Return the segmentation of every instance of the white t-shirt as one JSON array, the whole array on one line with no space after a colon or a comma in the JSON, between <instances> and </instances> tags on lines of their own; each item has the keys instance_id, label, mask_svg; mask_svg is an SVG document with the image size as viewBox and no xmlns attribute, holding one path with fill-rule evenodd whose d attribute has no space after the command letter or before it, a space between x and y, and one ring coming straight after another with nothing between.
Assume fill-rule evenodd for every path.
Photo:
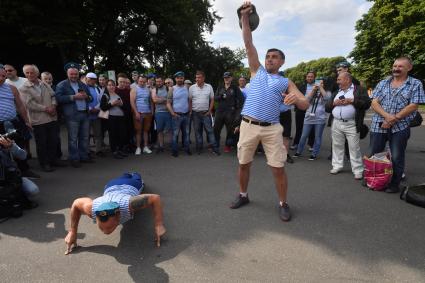
<instances>
[{"instance_id":1,"label":"white t-shirt","mask_svg":"<svg viewBox=\"0 0 425 283\"><path fill-rule=\"evenodd\" d=\"M19 78L15 81L9 80L11 79L6 79L6 83L7 83L14 86L18 89L27 81L27 79L22 77L17 77Z\"/></svg>"},{"instance_id":2,"label":"white t-shirt","mask_svg":"<svg viewBox=\"0 0 425 283\"><path fill-rule=\"evenodd\" d=\"M352 104L348 104L350 105L339 106L335 106L332 112L333 115L335 119L344 120L356 119L355 118L355 114L356 110ZM334 100L335 102L340 96L344 95L345 99L354 99L354 93L353 95L354 88L354 87L353 83L347 91L340 90L335 97Z\"/></svg>"},{"instance_id":3,"label":"white t-shirt","mask_svg":"<svg viewBox=\"0 0 425 283\"><path fill-rule=\"evenodd\" d=\"M189 97L192 101L192 110L197 112L204 111L208 111L210 107L210 100L214 100L214 92L212 87L210 84L204 83L205 84L201 87L200 87L196 84L190 86L189 91Z\"/></svg>"}]
</instances>

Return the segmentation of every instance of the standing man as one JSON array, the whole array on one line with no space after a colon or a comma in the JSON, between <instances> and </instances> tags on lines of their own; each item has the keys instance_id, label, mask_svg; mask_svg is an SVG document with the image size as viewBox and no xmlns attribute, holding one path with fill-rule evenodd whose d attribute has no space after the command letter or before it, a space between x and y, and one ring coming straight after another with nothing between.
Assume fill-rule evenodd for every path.
<instances>
[{"instance_id":1,"label":"standing man","mask_svg":"<svg viewBox=\"0 0 425 283\"><path fill-rule=\"evenodd\" d=\"M33 128L36 145L37 157L41 167L44 172L51 172L55 170L51 166L57 166L61 167L65 165L61 161L57 160L58 126L57 122L56 103L55 94L51 87L38 79L39 69L34 65L24 65L23 70L27 80L19 90L21 96L29 113L31 124Z\"/></svg>"},{"instance_id":2,"label":"standing man","mask_svg":"<svg viewBox=\"0 0 425 283\"><path fill-rule=\"evenodd\" d=\"M339 91L333 93L331 98L326 105L326 111L332 114L334 118L332 124L332 168L330 171L331 174L337 174L342 171L344 164L345 141L347 140L348 144L350 161L355 180L361 180L363 177L363 168L362 155L360 149L360 131L364 120L365 112L370 106L370 99L366 90L360 86L355 86L352 81L351 73L343 72L338 75L337 82L339 86Z\"/></svg>"},{"instance_id":3,"label":"standing man","mask_svg":"<svg viewBox=\"0 0 425 283\"><path fill-rule=\"evenodd\" d=\"M135 88L137 86L138 82L139 75L138 71L133 71L131 74L131 75L133 82L132 84L131 82L130 88Z\"/></svg>"},{"instance_id":4,"label":"standing man","mask_svg":"<svg viewBox=\"0 0 425 283\"><path fill-rule=\"evenodd\" d=\"M70 163L75 168L81 167L80 162L85 163L90 163L94 162L89 157L89 128L88 105L92 98L86 85L79 80L79 65L75 63L69 63L64 66L68 78L58 83L56 90L56 100L62 107L63 114L65 119L68 132L68 150Z\"/></svg>"},{"instance_id":5,"label":"standing man","mask_svg":"<svg viewBox=\"0 0 425 283\"><path fill-rule=\"evenodd\" d=\"M134 124L131 105L130 98L130 84L127 75L123 73L119 73L117 76L118 84L115 91L120 97L123 103L122 109L124 113L124 117L126 130L126 135L124 138L124 151L127 153L134 153L135 146L134 137L135 130L134 129Z\"/></svg>"},{"instance_id":6,"label":"standing man","mask_svg":"<svg viewBox=\"0 0 425 283\"><path fill-rule=\"evenodd\" d=\"M301 110L297 108L295 108L295 113L296 133L293 141L293 145L289 148L292 149L297 149L303 130L304 120L306 112L305 110ZM303 93L305 97L306 96L310 94L314 86L316 75L314 71L309 71L306 75L305 83L304 83L298 87L301 93ZM308 140L308 144L310 148L312 148L314 143L314 128L310 133Z\"/></svg>"},{"instance_id":7,"label":"standing man","mask_svg":"<svg viewBox=\"0 0 425 283\"><path fill-rule=\"evenodd\" d=\"M20 77L17 75L17 71L15 67L9 64L5 64L7 65L4 65L4 70L5 68L7 78L6 81L9 85L13 85L14 86L18 89L24 84L27 79L22 77Z\"/></svg>"},{"instance_id":8,"label":"standing man","mask_svg":"<svg viewBox=\"0 0 425 283\"><path fill-rule=\"evenodd\" d=\"M218 88L215 95L214 99L217 103L217 108L215 114L214 132L216 141L218 146L219 146L221 138L220 137L221 132L224 125L226 126L226 137L224 149L226 153L230 152L235 140L234 137L234 130L235 120L239 119L242 108L244 102L244 98L240 89L236 86L232 85L233 78L231 72L225 72L223 76L224 86Z\"/></svg>"},{"instance_id":9,"label":"standing man","mask_svg":"<svg viewBox=\"0 0 425 283\"><path fill-rule=\"evenodd\" d=\"M189 99L189 93L187 88L184 84L184 72L178 71L174 76L177 84L169 89L167 100L167 107L172 117L172 128L173 132L172 137L172 156L178 157L178 141L179 133L181 130L183 140L184 148L188 155L192 154L189 148L189 121L191 105L191 101Z\"/></svg>"},{"instance_id":10,"label":"standing man","mask_svg":"<svg viewBox=\"0 0 425 283\"><path fill-rule=\"evenodd\" d=\"M241 76L238 81L239 87L239 88L241 91L245 99L246 99L248 92L247 81L245 77L243 76Z\"/></svg>"},{"instance_id":11,"label":"standing man","mask_svg":"<svg viewBox=\"0 0 425 283\"><path fill-rule=\"evenodd\" d=\"M95 155L99 157L103 157L106 155L102 151L103 136L102 129L102 120L98 116L100 109L100 102L102 94L100 89L97 85L97 76L94 72L89 72L86 76L86 80L87 88L89 89L89 93L87 93L91 96L91 100L89 103L89 114L90 132L93 134L95 146Z\"/></svg>"},{"instance_id":12,"label":"standing man","mask_svg":"<svg viewBox=\"0 0 425 283\"><path fill-rule=\"evenodd\" d=\"M414 117L420 103L425 103L425 97L422 83L418 80L408 75L413 67L411 59L407 57L401 57L395 60L392 69L392 76L383 80L378 84L373 93L372 107L375 113L372 119L370 142L370 155L384 151L387 140L390 146L393 169L393 174L391 182L385 192L390 193L396 193L400 190L399 186L403 175L405 163L405 152L410 134L410 129L409 124Z\"/></svg>"},{"instance_id":13,"label":"standing man","mask_svg":"<svg viewBox=\"0 0 425 283\"><path fill-rule=\"evenodd\" d=\"M159 144L157 149L157 153L164 152L164 139L165 134L171 129L171 115L167 108L167 99L169 88L164 85L164 79L159 75L156 79L155 88L153 88L152 93L153 102L155 103L155 116L156 128L158 135L158 142Z\"/></svg>"},{"instance_id":14,"label":"standing man","mask_svg":"<svg viewBox=\"0 0 425 283\"><path fill-rule=\"evenodd\" d=\"M205 83L205 73L202 71L197 71L195 76L196 80L196 84L192 85L189 89L189 99L190 99L192 108L191 109L193 119L195 135L196 139L196 150L198 154L201 154L203 146L203 129L205 128L207 135L208 141L213 149L213 154L220 155L219 149L215 139L214 134L212 123L212 118L211 114L214 106L214 92L212 86L209 84Z\"/></svg>"},{"instance_id":15,"label":"standing man","mask_svg":"<svg viewBox=\"0 0 425 283\"><path fill-rule=\"evenodd\" d=\"M271 167L279 199L279 215L281 220L289 221L291 217L289 206L287 202L287 177L284 168L287 152L283 144L283 129L279 122L279 108L283 100L287 106L294 104L301 109L306 109L309 105L307 99L299 92L294 83L278 74L279 69L284 63L285 58L283 52L277 49L269 49L266 54L265 67L260 64L257 51L253 44L251 31L249 25L249 17L252 7L249 2L242 6L241 15L243 39L246 48L251 76L250 90L241 113L243 117L240 129L240 137L238 145L239 175L240 192L235 201L230 205L233 210L250 203L247 192L250 174L250 169L257 146L261 142L264 148L268 165Z\"/></svg>"}]
</instances>

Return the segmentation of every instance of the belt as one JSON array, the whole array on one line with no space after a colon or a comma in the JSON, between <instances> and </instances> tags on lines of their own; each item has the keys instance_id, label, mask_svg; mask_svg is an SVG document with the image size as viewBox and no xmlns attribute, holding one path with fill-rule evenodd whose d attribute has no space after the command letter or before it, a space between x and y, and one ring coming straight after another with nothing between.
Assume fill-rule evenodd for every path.
<instances>
[{"instance_id":1,"label":"belt","mask_svg":"<svg viewBox=\"0 0 425 283\"><path fill-rule=\"evenodd\" d=\"M354 119L335 119L342 122L347 122L354 121Z\"/></svg>"},{"instance_id":2,"label":"belt","mask_svg":"<svg viewBox=\"0 0 425 283\"><path fill-rule=\"evenodd\" d=\"M181 115L187 115L188 113L189 112L184 113L180 112L175 112L176 114Z\"/></svg>"},{"instance_id":3,"label":"belt","mask_svg":"<svg viewBox=\"0 0 425 283\"><path fill-rule=\"evenodd\" d=\"M268 122L263 122L251 120L247 118L243 117L242 120L250 124L261 126L267 127L265 126L270 126L273 124Z\"/></svg>"},{"instance_id":4,"label":"belt","mask_svg":"<svg viewBox=\"0 0 425 283\"><path fill-rule=\"evenodd\" d=\"M77 110L77 112L84 113L88 113L88 110Z\"/></svg>"}]
</instances>

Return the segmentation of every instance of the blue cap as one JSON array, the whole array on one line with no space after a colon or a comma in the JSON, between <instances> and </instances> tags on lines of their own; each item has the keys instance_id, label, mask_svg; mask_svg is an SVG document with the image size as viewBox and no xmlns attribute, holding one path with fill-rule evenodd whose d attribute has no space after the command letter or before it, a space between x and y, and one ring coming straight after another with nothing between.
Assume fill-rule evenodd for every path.
<instances>
[{"instance_id":1,"label":"blue cap","mask_svg":"<svg viewBox=\"0 0 425 283\"><path fill-rule=\"evenodd\" d=\"M98 206L94 211L96 216L98 216L100 221L103 222L107 221L109 217L109 216L116 215L118 212L119 214L119 204L115 202L105 202Z\"/></svg>"},{"instance_id":2,"label":"blue cap","mask_svg":"<svg viewBox=\"0 0 425 283\"><path fill-rule=\"evenodd\" d=\"M184 77L185 75L185 73L183 71L179 71L175 73L174 76L175 77Z\"/></svg>"},{"instance_id":3,"label":"blue cap","mask_svg":"<svg viewBox=\"0 0 425 283\"><path fill-rule=\"evenodd\" d=\"M147 76L148 79L155 78L156 78L156 74L152 73L148 73Z\"/></svg>"},{"instance_id":4,"label":"blue cap","mask_svg":"<svg viewBox=\"0 0 425 283\"><path fill-rule=\"evenodd\" d=\"M232 73L230 72L226 72L223 74L223 78L232 77Z\"/></svg>"},{"instance_id":5,"label":"blue cap","mask_svg":"<svg viewBox=\"0 0 425 283\"><path fill-rule=\"evenodd\" d=\"M75 68L79 70L81 69L81 68L80 64L73 62L68 62L68 63L64 65L64 67L65 73L68 69L72 68Z\"/></svg>"}]
</instances>

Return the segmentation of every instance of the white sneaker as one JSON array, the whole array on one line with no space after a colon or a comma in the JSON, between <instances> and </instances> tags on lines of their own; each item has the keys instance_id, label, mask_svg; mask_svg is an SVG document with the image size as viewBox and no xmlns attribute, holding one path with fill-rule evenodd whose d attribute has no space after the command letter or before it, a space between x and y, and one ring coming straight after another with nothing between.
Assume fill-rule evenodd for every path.
<instances>
[{"instance_id":1,"label":"white sneaker","mask_svg":"<svg viewBox=\"0 0 425 283\"><path fill-rule=\"evenodd\" d=\"M143 149L143 153L151 154L152 152L146 145Z\"/></svg>"},{"instance_id":2,"label":"white sneaker","mask_svg":"<svg viewBox=\"0 0 425 283\"><path fill-rule=\"evenodd\" d=\"M330 170L330 173L333 174L337 174L342 171L339 169L334 168Z\"/></svg>"},{"instance_id":3,"label":"white sneaker","mask_svg":"<svg viewBox=\"0 0 425 283\"><path fill-rule=\"evenodd\" d=\"M363 179L363 174L361 173L357 173L359 174L354 174L354 176L355 180L359 180Z\"/></svg>"},{"instance_id":4,"label":"white sneaker","mask_svg":"<svg viewBox=\"0 0 425 283\"><path fill-rule=\"evenodd\" d=\"M141 148L139 147L138 146L135 152L135 155L140 155L141 153Z\"/></svg>"}]
</instances>

